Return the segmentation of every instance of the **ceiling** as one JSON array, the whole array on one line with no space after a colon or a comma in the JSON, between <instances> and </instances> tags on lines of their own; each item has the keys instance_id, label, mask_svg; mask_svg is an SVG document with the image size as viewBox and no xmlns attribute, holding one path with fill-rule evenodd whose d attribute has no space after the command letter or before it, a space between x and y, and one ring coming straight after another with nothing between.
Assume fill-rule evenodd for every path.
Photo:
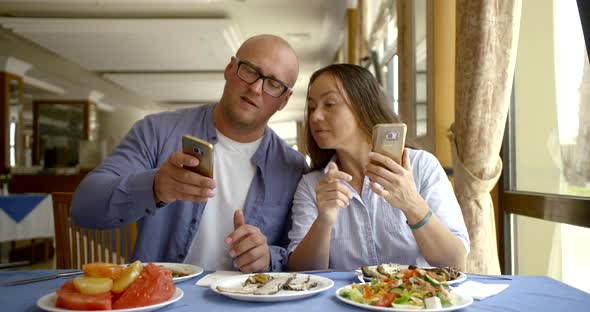
<instances>
[{"instance_id":1,"label":"ceiling","mask_svg":"<svg viewBox=\"0 0 590 312\"><path fill-rule=\"evenodd\" d=\"M340 44L345 23L346 1L340 0L121 0L33 0L8 1L0 0L0 57L13 57L31 66L23 72L27 92L34 97L75 98L92 98L101 103L103 108L129 106L153 111L174 109L191 105L216 102L220 97L224 83L222 71L243 40L253 35L267 33L275 34L285 38L292 44L300 59L300 75L289 104L272 121L294 120L303 118L306 83L313 70L330 63Z\"/></svg>"}]
</instances>

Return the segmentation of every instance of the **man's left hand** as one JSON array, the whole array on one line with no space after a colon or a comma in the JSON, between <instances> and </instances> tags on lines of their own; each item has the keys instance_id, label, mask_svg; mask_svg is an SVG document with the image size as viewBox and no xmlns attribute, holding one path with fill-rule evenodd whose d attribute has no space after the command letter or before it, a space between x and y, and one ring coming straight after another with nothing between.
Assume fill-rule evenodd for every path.
<instances>
[{"instance_id":1,"label":"man's left hand","mask_svg":"<svg viewBox=\"0 0 590 312\"><path fill-rule=\"evenodd\" d=\"M242 273L262 272L267 271L270 265L270 250L268 245L266 236L262 233L258 227L251 225L245 223L242 210L237 210L234 214L234 231L225 239L225 243L231 246L230 252L230 256L234 258L234 265L239 268Z\"/></svg>"}]
</instances>

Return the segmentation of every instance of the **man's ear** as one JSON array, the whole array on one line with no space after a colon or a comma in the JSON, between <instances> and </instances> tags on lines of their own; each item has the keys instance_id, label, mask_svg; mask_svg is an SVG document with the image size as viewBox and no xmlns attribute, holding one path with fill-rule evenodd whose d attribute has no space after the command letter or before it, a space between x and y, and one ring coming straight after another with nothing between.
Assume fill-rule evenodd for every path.
<instances>
[{"instance_id":1,"label":"man's ear","mask_svg":"<svg viewBox=\"0 0 590 312\"><path fill-rule=\"evenodd\" d=\"M226 67L225 66L224 73L224 78L226 81L229 80L232 75L232 70L234 62L233 63L234 58L233 56L230 60L230 61Z\"/></svg>"},{"instance_id":2,"label":"man's ear","mask_svg":"<svg viewBox=\"0 0 590 312\"><path fill-rule=\"evenodd\" d=\"M285 96L285 100L281 105L278 110L280 111L281 110L285 107L288 102L289 99L293 92L293 90L288 90L286 95Z\"/></svg>"}]
</instances>

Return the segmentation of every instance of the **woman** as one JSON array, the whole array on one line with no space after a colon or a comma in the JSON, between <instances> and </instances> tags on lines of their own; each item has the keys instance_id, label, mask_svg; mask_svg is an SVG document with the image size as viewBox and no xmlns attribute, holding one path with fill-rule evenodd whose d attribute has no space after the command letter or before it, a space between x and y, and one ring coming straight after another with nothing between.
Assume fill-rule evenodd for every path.
<instances>
[{"instance_id":1,"label":"woman","mask_svg":"<svg viewBox=\"0 0 590 312\"><path fill-rule=\"evenodd\" d=\"M300 182L294 198L292 214L293 226L289 233L290 245L289 270L329 269L350 270L364 265L390 262L423 266L452 266L463 270L469 248L469 239L460 208L446 174L434 156L428 152L407 148L403 152L401 166L386 156L371 152L371 131L374 124L399 122L377 81L368 70L356 65L335 64L316 71L309 80L306 116L306 145L311 161L312 171L304 176Z\"/></svg>"}]
</instances>

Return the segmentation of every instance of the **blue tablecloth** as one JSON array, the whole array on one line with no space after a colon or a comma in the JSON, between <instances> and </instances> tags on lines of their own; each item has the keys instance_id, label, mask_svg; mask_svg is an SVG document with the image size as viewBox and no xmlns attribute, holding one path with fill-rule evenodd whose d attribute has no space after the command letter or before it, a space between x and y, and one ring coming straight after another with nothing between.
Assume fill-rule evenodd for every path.
<instances>
[{"instance_id":1,"label":"blue tablecloth","mask_svg":"<svg viewBox=\"0 0 590 312\"><path fill-rule=\"evenodd\" d=\"M481 301L476 301L463 311L590 311L590 294L584 292L548 277L528 276L511 276L512 280L496 280L469 275L469 279L484 283L507 283L511 286L499 294ZM276 303L258 303L238 301L227 298L214 292L207 288L194 285L197 280L204 275L177 284L184 292L184 297L174 304L164 308L159 311L233 311L261 311L268 312L303 311L307 312L318 311L324 312L331 311L361 311L363 310L340 302L334 295L336 289L356 281L353 272L333 272L317 274L333 280L335 284L333 288L310 298ZM63 278L46 281L14 286L0 286L0 311L37 311L36 302L40 297L56 290L65 282ZM56 271L0 271L0 283L13 280L43 276Z\"/></svg>"},{"instance_id":2,"label":"blue tablecloth","mask_svg":"<svg viewBox=\"0 0 590 312\"><path fill-rule=\"evenodd\" d=\"M18 223L28 215L48 194L13 194L5 196L0 196L0 208L11 218L17 223Z\"/></svg>"}]
</instances>

